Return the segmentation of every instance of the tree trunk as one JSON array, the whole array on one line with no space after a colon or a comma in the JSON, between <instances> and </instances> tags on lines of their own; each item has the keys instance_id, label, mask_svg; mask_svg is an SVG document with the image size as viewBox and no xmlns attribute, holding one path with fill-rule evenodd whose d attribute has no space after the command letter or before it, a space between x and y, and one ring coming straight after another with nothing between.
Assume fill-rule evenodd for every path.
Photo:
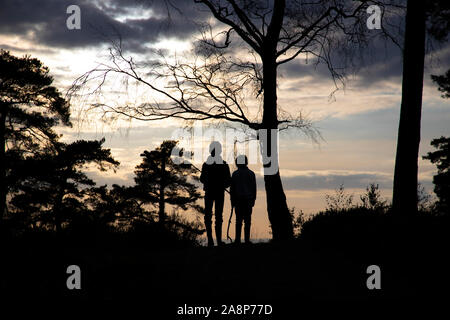
<instances>
[{"instance_id":1,"label":"tree trunk","mask_svg":"<svg viewBox=\"0 0 450 320\"><path fill-rule=\"evenodd\" d=\"M6 179L6 111L6 105L0 105L0 223L2 222L4 214L6 210L7 184Z\"/></svg>"},{"instance_id":2,"label":"tree trunk","mask_svg":"<svg viewBox=\"0 0 450 320\"><path fill-rule=\"evenodd\" d=\"M164 156L163 156L161 160L162 161L161 166L161 179L160 183L159 200L159 222L162 226L163 225L165 221L165 172L166 160Z\"/></svg>"},{"instance_id":3,"label":"tree trunk","mask_svg":"<svg viewBox=\"0 0 450 320\"><path fill-rule=\"evenodd\" d=\"M62 230L62 214L63 206L62 206L64 195L64 191L59 191L56 198L56 203L53 210L54 210L54 215L55 229L58 234L61 234Z\"/></svg>"},{"instance_id":4,"label":"tree trunk","mask_svg":"<svg viewBox=\"0 0 450 320\"><path fill-rule=\"evenodd\" d=\"M282 240L291 239L293 236L293 232L292 219L288 207L279 172L274 175L265 175L264 178L266 192L269 220L271 224L273 240Z\"/></svg>"},{"instance_id":5,"label":"tree trunk","mask_svg":"<svg viewBox=\"0 0 450 320\"><path fill-rule=\"evenodd\" d=\"M418 158L420 139L421 116L423 83L425 48L425 14L424 1L409 0L407 4L407 9L403 58L403 70L402 97L396 156L393 191L393 208L395 213L406 215L414 214L417 210Z\"/></svg>"},{"instance_id":6,"label":"tree trunk","mask_svg":"<svg viewBox=\"0 0 450 320\"><path fill-rule=\"evenodd\" d=\"M280 240L291 239L293 235L292 219L288 207L279 172L278 145L278 130L277 107L277 72L276 59L273 51L268 53L263 60L263 72L264 100L262 129L266 132L260 135L262 145L261 150L263 154L264 170L264 176L268 214L271 225L273 240Z\"/></svg>"},{"instance_id":7,"label":"tree trunk","mask_svg":"<svg viewBox=\"0 0 450 320\"><path fill-rule=\"evenodd\" d=\"M69 172L68 174L69 168L68 168L61 172L61 176L59 177L58 188L55 199L55 204L53 208L54 215L55 231L59 234L61 234L62 230L63 219L63 202L66 191L69 188L66 188L69 174Z\"/></svg>"}]
</instances>

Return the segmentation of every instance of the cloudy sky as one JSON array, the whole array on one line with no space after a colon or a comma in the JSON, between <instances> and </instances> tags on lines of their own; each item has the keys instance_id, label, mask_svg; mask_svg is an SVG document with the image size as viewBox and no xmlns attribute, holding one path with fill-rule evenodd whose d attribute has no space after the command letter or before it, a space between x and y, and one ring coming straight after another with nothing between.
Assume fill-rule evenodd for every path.
<instances>
[{"instance_id":1,"label":"cloudy sky","mask_svg":"<svg viewBox=\"0 0 450 320\"><path fill-rule=\"evenodd\" d=\"M379 184L384 197L391 198L397 130L401 97L401 82L402 62L400 50L390 43L374 40L371 51L356 74L349 77L344 90L338 90L330 100L330 94L335 88L327 69L300 58L282 66L279 71L279 105L291 114L300 111L312 121L324 139L317 144L298 131L282 133L280 144L281 173L289 204L310 214L325 208L325 194L330 193L341 184L358 199L359 195L370 182ZM199 24L211 19L206 9L189 1L173 1L178 9L168 8L160 1L121 0L91 1L69 0L0 0L0 47L18 55L29 54L40 59L49 67L58 87L65 92L77 77L108 59L108 47L120 37L128 55L151 59L150 52L154 49L164 49L166 53L189 58L194 41L199 38ZM180 124L172 121L158 122L120 121L113 124L105 124L98 119L96 114L85 114L81 100L72 105L75 125L72 129L60 128L65 140L106 138L106 147L111 148L114 155L122 164L119 172L103 175L91 172L99 184L133 184L133 167L140 162L139 154L156 146L165 139L170 139ZM420 156L430 151L430 141L437 136L450 136L450 101L442 99L430 79L430 74L441 74L450 67L450 46L444 44L435 48L427 57L426 62ZM258 179L259 192L254 214L254 237L269 237L269 224L265 210L265 197L262 179ZM419 160L419 179L428 192L432 192L432 177L435 171L434 166L423 160ZM74 4L81 8L81 30L69 30L66 25L68 7ZM112 88L110 95L106 94L107 99L115 99ZM255 171L259 174L261 168L254 166Z\"/></svg>"}]
</instances>

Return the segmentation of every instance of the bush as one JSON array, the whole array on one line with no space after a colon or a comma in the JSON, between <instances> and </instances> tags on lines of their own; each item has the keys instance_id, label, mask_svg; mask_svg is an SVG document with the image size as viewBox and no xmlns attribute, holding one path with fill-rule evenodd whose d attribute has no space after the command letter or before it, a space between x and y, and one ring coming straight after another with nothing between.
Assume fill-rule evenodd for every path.
<instances>
[{"instance_id":1,"label":"bush","mask_svg":"<svg viewBox=\"0 0 450 320\"><path fill-rule=\"evenodd\" d=\"M344 184L341 184L335 191L335 195L331 195L327 194L326 193L325 198L327 205L326 211L342 211L350 209L353 207L353 195L351 194L347 194L344 188Z\"/></svg>"},{"instance_id":2,"label":"bush","mask_svg":"<svg viewBox=\"0 0 450 320\"><path fill-rule=\"evenodd\" d=\"M293 207L289 209L293 225L294 235L296 237L300 236L304 224L307 220L305 213L302 210L296 211L295 207Z\"/></svg>"},{"instance_id":3,"label":"bush","mask_svg":"<svg viewBox=\"0 0 450 320\"><path fill-rule=\"evenodd\" d=\"M383 200L382 201L381 195L379 189L379 185L374 183L371 183L370 185L366 187L366 192L364 195L360 196L360 198L362 202L362 206L367 209L379 211L383 211L388 207L387 205L387 201Z\"/></svg>"}]
</instances>

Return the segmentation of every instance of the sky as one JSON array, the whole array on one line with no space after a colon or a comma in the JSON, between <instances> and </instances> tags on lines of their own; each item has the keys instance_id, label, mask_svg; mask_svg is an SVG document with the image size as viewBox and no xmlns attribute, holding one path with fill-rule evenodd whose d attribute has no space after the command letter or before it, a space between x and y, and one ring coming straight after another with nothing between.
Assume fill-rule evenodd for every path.
<instances>
[{"instance_id":1,"label":"sky","mask_svg":"<svg viewBox=\"0 0 450 320\"><path fill-rule=\"evenodd\" d=\"M283 132L280 137L280 171L289 206L310 215L326 208L325 195L332 194L342 183L348 192L355 194L355 202L370 183L378 183L384 199L391 199L397 132L401 99L402 61L401 50L390 42L375 39L371 45L371 50L354 74L349 75L345 87L329 96L336 89L328 71L323 65L316 65L302 56L280 67L278 81L278 105L291 114L300 112L311 121L323 138L315 142L299 130ZM108 60L108 49L113 41L121 40L128 56L152 60L151 50L161 49L169 56L174 54L189 60L195 42L199 37L200 22L214 22L205 8L187 1L172 1L177 9L167 8L161 1L119 0L95 1L67 0L0 0L0 47L20 56L27 54L38 58L49 67L55 84L62 92L66 92L77 77ZM59 128L59 132L64 135L64 141L106 138L105 147L110 148L114 157L122 163L118 172L100 173L93 170L89 174L100 184L133 184L134 168L140 161L140 153L158 146L163 140L170 139L183 124L173 121L146 122L142 121L120 121L105 123L98 114L86 112L86 101L78 100L72 103L73 128ZM446 43L434 47L426 57L423 97L422 128L420 151L421 156L432 150L429 142L434 138L450 135L450 102L440 97L440 93L430 79L430 74L443 74L450 66L450 46ZM265 206L264 184L258 165L251 165L257 174L258 196L253 215L252 238L268 238L270 229ZM434 166L426 160L419 159L419 179L426 191L432 193L432 178L436 171ZM66 23L68 17L67 8L74 4L81 8L81 30L68 30ZM114 92L124 83L118 82L107 89L104 98L122 104L123 95ZM126 99L149 99L146 92L128 89ZM224 213L227 220L230 207L226 202Z\"/></svg>"}]
</instances>

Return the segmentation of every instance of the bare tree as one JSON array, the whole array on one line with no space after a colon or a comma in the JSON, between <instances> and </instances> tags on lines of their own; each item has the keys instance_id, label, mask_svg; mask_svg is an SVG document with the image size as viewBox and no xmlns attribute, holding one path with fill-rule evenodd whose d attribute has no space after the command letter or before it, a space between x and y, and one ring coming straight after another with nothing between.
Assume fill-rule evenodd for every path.
<instances>
[{"instance_id":1,"label":"bare tree","mask_svg":"<svg viewBox=\"0 0 450 320\"><path fill-rule=\"evenodd\" d=\"M290 1L282 0L193 0L193 2L208 10L216 20L213 24L203 23L201 39L196 43L194 56L187 61L180 58L169 59L162 54L151 63L145 63L126 57L120 43L111 47L111 62L95 68L75 81L71 94L77 93L89 83L97 81L95 88L88 93L100 91L111 75L121 75L145 86L155 95L155 99L136 105L124 105L116 106L100 103L93 104L92 108L103 111L103 115L120 115L145 121L172 118L191 121L206 120L225 121L242 125L268 134L258 134L263 154L270 156L271 162L264 165L265 173L264 179L267 197L267 208L274 240L291 238L293 234L292 223L279 171L271 172L268 168L278 168L278 130L295 127L312 136L316 133L310 122L301 117L283 112L277 103L277 68L298 58L313 57L316 63L325 63L336 85L344 81L346 68L353 64L351 51L365 45L366 21L367 17L366 8L371 2L367 1L323 0L310 1L294 0Z\"/></svg>"}]
</instances>

